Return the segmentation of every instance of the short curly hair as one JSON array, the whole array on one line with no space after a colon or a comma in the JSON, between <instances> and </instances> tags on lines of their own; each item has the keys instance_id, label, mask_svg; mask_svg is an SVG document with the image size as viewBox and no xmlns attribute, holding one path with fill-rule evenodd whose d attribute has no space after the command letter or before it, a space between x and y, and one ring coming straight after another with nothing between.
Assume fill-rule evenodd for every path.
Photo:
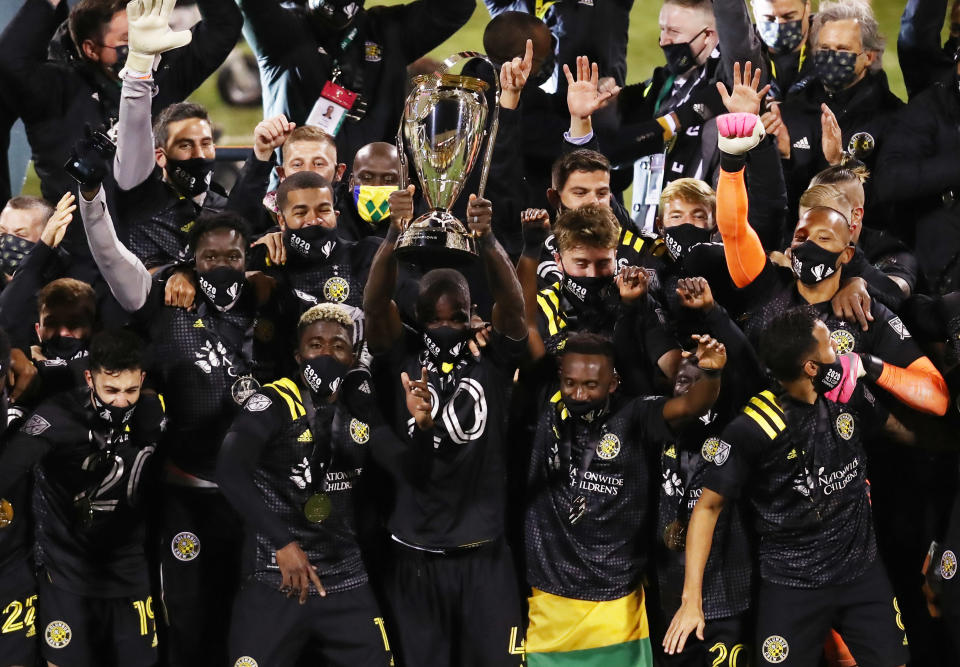
<instances>
[{"instance_id":1,"label":"short curly hair","mask_svg":"<svg viewBox=\"0 0 960 667\"><path fill-rule=\"evenodd\" d=\"M557 219L553 228L558 252L563 253L578 246L607 249L615 248L619 239L621 228L614 213L609 206L591 204L574 209L565 210Z\"/></svg>"},{"instance_id":2,"label":"short curly hair","mask_svg":"<svg viewBox=\"0 0 960 667\"><path fill-rule=\"evenodd\" d=\"M321 303L313 306L303 313L298 322L297 330L298 336L302 335L305 329L316 322L323 321L334 322L341 325L346 328L352 339L355 324L353 319L348 310L340 304L334 303Z\"/></svg>"}]
</instances>

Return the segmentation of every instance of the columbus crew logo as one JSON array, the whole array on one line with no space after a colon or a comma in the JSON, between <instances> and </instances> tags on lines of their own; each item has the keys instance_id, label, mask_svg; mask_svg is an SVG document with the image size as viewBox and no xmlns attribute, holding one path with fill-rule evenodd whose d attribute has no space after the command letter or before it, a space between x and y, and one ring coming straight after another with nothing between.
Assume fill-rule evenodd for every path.
<instances>
[{"instance_id":1,"label":"columbus crew logo","mask_svg":"<svg viewBox=\"0 0 960 667\"><path fill-rule=\"evenodd\" d=\"M14 516L14 510L12 505L7 499L0 498L0 529L8 527L13 522Z\"/></svg>"},{"instance_id":2,"label":"columbus crew logo","mask_svg":"<svg viewBox=\"0 0 960 667\"><path fill-rule=\"evenodd\" d=\"M60 621L52 621L46 626L45 633L45 640L47 644L53 648L64 648L69 644L72 638L72 631L67 623Z\"/></svg>"},{"instance_id":3,"label":"columbus crew logo","mask_svg":"<svg viewBox=\"0 0 960 667\"><path fill-rule=\"evenodd\" d=\"M836 429L841 438L848 440L853 436L855 428L853 417L848 413L842 413L837 417L836 424Z\"/></svg>"},{"instance_id":4,"label":"columbus crew logo","mask_svg":"<svg viewBox=\"0 0 960 667\"><path fill-rule=\"evenodd\" d=\"M762 647L762 654L766 662L775 664L780 663L785 661L789 652L789 647L787 642L782 636L773 635L764 640Z\"/></svg>"},{"instance_id":5,"label":"columbus crew logo","mask_svg":"<svg viewBox=\"0 0 960 667\"><path fill-rule=\"evenodd\" d=\"M343 278L338 276L334 276L326 281L324 285L323 291L325 299L331 302L342 303L348 298L350 291L349 283Z\"/></svg>"},{"instance_id":6,"label":"columbus crew logo","mask_svg":"<svg viewBox=\"0 0 960 667\"><path fill-rule=\"evenodd\" d=\"M364 444L369 440L370 432L369 425L356 419L352 419L349 426L350 434L353 440L359 444Z\"/></svg>"},{"instance_id":7,"label":"columbus crew logo","mask_svg":"<svg viewBox=\"0 0 960 667\"><path fill-rule=\"evenodd\" d=\"M838 329L830 333L830 339L837 345L837 354L845 354L853 351L855 346L855 339L851 333L843 329Z\"/></svg>"},{"instance_id":8,"label":"columbus crew logo","mask_svg":"<svg viewBox=\"0 0 960 667\"><path fill-rule=\"evenodd\" d=\"M178 560L186 562L195 559L199 554L201 546L200 542L197 536L191 532L184 531L175 535L171 543L171 549L173 554Z\"/></svg>"},{"instance_id":9,"label":"columbus crew logo","mask_svg":"<svg viewBox=\"0 0 960 667\"><path fill-rule=\"evenodd\" d=\"M608 433L603 436L597 446L596 453L601 459L608 460L615 458L619 453L621 448L621 444L619 439L616 435Z\"/></svg>"},{"instance_id":10,"label":"columbus crew logo","mask_svg":"<svg viewBox=\"0 0 960 667\"><path fill-rule=\"evenodd\" d=\"M950 580L956 575L957 569L957 559L953 551L947 550L943 552L940 563L940 571L941 577L945 580Z\"/></svg>"},{"instance_id":11,"label":"columbus crew logo","mask_svg":"<svg viewBox=\"0 0 960 667\"><path fill-rule=\"evenodd\" d=\"M235 662L234 667L258 667L257 661L251 657L247 656L243 656Z\"/></svg>"}]
</instances>

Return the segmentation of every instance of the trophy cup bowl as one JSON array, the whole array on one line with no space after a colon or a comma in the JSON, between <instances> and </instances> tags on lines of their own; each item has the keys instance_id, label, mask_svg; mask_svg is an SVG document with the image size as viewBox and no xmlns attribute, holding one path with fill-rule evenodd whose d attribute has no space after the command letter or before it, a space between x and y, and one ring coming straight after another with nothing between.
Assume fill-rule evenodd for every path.
<instances>
[{"instance_id":1,"label":"trophy cup bowl","mask_svg":"<svg viewBox=\"0 0 960 667\"><path fill-rule=\"evenodd\" d=\"M404 181L407 175L404 139L409 148L423 195L431 210L406 225L398 237L394 251L399 259L423 265L446 265L463 263L477 258L477 246L473 233L450 212L480 154L485 135L487 139L487 148L478 196L482 196L488 172L497 123L498 107L488 130L487 125L488 107L485 93L489 85L476 77L449 74L444 70L458 60L478 57L487 59L479 54L461 53L446 60L437 73L414 77L412 90L406 101L397 141Z\"/></svg>"}]
</instances>

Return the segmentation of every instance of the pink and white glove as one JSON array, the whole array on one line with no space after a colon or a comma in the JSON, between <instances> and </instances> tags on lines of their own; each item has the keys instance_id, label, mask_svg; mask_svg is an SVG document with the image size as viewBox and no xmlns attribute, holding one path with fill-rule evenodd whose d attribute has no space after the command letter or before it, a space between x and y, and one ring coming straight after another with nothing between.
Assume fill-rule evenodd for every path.
<instances>
[{"instance_id":1,"label":"pink and white glove","mask_svg":"<svg viewBox=\"0 0 960 667\"><path fill-rule=\"evenodd\" d=\"M838 356L843 369L841 380L837 386L832 390L824 394L825 397L834 402L844 404L849 401L856 387L858 380L864 373L860 356L856 353L846 353Z\"/></svg>"},{"instance_id":2,"label":"pink and white glove","mask_svg":"<svg viewBox=\"0 0 960 667\"><path fill-rule=\"evenodd\" d=\"M742 155L758 145L765 135L763 124L758 116L754 114L738 112L721 115L717 117L718 137L718 147L722 152L732 155Z\"/></svg>"}]
</instances>

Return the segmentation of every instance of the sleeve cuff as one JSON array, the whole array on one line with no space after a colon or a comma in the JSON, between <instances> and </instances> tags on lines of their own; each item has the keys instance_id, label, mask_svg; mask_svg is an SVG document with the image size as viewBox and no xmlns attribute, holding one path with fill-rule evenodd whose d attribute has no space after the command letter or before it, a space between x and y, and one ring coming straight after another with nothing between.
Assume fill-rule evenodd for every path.
<instances>
[{"instance_id":1,"label":"sleeve cuff","mask_svg":"<svg viewBox=\"0 0 960 667\"><path fill-rule=\"evenodd\" d=\"M592 130L589 133L581 137L572 137L569 132L570 131L565 131L563 136L565 141L571 144L579 146L585 145L593 139L594 133Z\"/></svg>"}]
</instances>

